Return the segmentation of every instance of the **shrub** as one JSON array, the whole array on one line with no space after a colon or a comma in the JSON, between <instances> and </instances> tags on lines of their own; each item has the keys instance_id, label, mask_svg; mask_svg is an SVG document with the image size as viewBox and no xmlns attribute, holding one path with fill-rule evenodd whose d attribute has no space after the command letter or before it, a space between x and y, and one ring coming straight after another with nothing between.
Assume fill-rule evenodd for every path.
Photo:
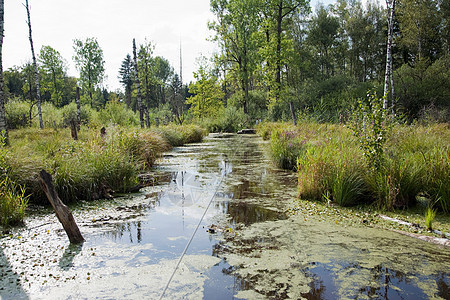
<instances>
[{"instance_id":1,"label":"shrub","mask_svg":"<svg viewBox=\"0 0 450 300\"><path fill-rule=\"evenodd\" d=\"M236 132L245 127L247 123L247 116L244 114L242 109L238 109L231 105L225 108L221 108L220 112L218 113L216 117L206 119L200 122L209 132L229 132L231 133Z\"/></svg>"},{"instance_id":2,"label":"shrub","mask_svg":"<svg viewBox=\"0 0 450 300\"><path fill-rule=\"evenodd\" d=\"M134 126L139 124L139 119L137 115L131 110L126 107L126 105L121 103L117 101L110 101L106 103L106 107L99 112L99 121L106 125L110 123L115 124L122 126L127 126L132 125Z\"/></svg>"},{"instance_id":3,"label":"shrub","mask_svg":"<svg viewBox=\"0 0 450 300\"><path fill-rule=\"evenodd\" d=\"M12 100L5 104L6 118L7 123L9 129L15 129L24 127L30 124L30 103L24 101L16 100Z\"/></svg>"},{"instance_id":4,"label":"shrub","mask_svg":"<svg viewBox=\"0 0 450 300\"><path fill-rule=\"evenodd\" d=\"M77 117L77 110L76 103L73 102L61 108L63 118L62 122L63 126L69 126L72 120L76 121ZM89 105L82 105L80 108L80 120L83 125L89 124L92 118L95 113L94 113L93 109L91 109Z\"/></svg>"}]
</instances>

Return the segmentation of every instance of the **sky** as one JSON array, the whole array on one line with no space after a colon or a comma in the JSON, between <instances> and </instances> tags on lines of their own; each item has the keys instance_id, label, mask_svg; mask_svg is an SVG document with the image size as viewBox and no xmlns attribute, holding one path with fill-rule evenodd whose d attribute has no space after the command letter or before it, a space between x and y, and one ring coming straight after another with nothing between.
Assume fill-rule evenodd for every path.
<instances>
[{"instance_id":1,"label":"sky","mask_svg":"<svg viewBox=\"0 0 450 300\"><path fill-rule=\"evenodd\" d=\"M73 62L73 39L97 38L104 55L106 79L104 85L109 90L115 90L121 87L118 78L118 71L124 58L128 54L132 55L132 41L134 37L138 45L150 40L155 46L154 55L168 59L175 71L179 74L180 64L180 41L182 50L183 82L187 83L193 80L192 72L197 69L196 61L198 57L211 55L216 49L215 44L206 40L213 34L207 29L207 22L214 19L209 7L209 0L196 0L192 1L180 0L76 0L29 0L31 15L32 34L36 57L44 44L50 46L59 52L69 65L68 75L78 77L78 73ZM16 66L20 66L31 60L31 51L29 42L26 10L23 4L26 0L11 0L5 2L5 14L3 50L3 70Z\"/></svg>"}]
</instances>

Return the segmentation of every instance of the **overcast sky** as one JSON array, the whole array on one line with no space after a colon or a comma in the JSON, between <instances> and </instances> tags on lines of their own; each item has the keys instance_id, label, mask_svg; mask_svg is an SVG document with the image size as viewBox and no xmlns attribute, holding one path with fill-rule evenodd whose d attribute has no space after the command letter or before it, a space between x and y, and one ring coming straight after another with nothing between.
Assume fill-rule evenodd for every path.
<instances>
[{"instance_id":1,"label":"overcast sky","mask_svg":"<svg viewBox=\"0 0 450 300\"><path fill-rule=\"evenodd\" d=\"M155 55L162 56L169 60L175 71L179 73L179 65L180 39L182 46L183 72L183 81L188 82L193 80L192 72L197 69L196 59L202 55L210 56L215 48L214 44L205 40L210 34L207 28L207 20L212 20L213 16L209 9L209 0L197 0L193 1L179 0L71 0L29 0L34 47L37 56L43 45L48 45L58 51L67 61L69 66L68 75L79 77L73 62L73 40L91 37L96 37L103 51L107 78L105 84L109 90L114 90L121 87L118 80L118 70L127 53L132 54L132 39L136 38L137 44L144 43L146 39L155 43ZM14 66L19 66L31 60L31 52L29 43L26 10L23 4L26 0L11 0L5 2L5 34L3 46L3 66L4 70Z\"/></svg>"}]
</instances>

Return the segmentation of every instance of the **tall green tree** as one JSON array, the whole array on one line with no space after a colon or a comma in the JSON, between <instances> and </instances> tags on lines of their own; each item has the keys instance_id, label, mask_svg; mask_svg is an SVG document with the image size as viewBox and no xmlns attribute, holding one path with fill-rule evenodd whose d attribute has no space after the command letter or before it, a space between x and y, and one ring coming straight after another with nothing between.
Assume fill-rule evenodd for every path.
<instances>
[{"instance_id":1,"label":"tall green tree","mask_svg":"<svg viewBox=\"0 0 450 300\"><path fill-rule=\"evenodd\" d=\"M286 66L293 56L293 42L289 33L290 25L293 21L294 16L309 10L309 0L264 0L264 6L265 24L264 28L266 40L265 47L265 54L266 66L268 73L275 76L270 76L268 81L275 101L278 101L282 96L283 87L282 82L283 70L285 74L287 70ZM296 119L292 100L288 101L294 125L296 123ZM285 84L284 89L288 86Z\"/></svg>"},{"instance_id":2,"label":"tall green tree","mask_svg":"<svg viewBox=\"0 0 450 300\"><path fill-rule=\"evenodd\" d=\"M137 52L135 39L133 39L133 64L134 76L137 93L137 108L139 112L140 124L142 130L145 126L144 121L144 116L145 108L142 102L139 73L138 68Z\"/></svg>"},{"instance_id":3,"label":"tall green tree","mask_svg":"<svg viewBox=\"0 0 450 300\"><path fill-rule=\"evenodd\" d=\"M183 91L183 87L182 83L178 74L174 74L171 81L169 85L168 100L176 120L181 126L184 121L186 104L185 103L185 97Z\"/></svg>"},{"instance_id":4,"label":"tall green tree","mask_svg":"<svg viewBox=\"0 0 450 300\"><path fill-rule=\"evenodd\" d=\"M143 96L145 99L145 106L148 108L153 107L157 107L156 100L153 93L155 84L154 67L155 64L153 54L155 46L151 42L146 40L143 44L140 45L137 54L137 63L141 88L141 92L143 92Z\"/></svg>"},{"instance_id":5,"label":"tall green tree","mask_svg":"<svg viewBox=\"0 0 450 300\"><path fill-rule=\"evenodd\" d=\"M332 74L333 68L333 64L332 49L335 44L339 28L339 22L337 17L333 16L327 8L321 5L316 12L316 14L312 19L309 26L309 30L308 39L309 43L315 47L318 55L317 58L320 63L320 68L323 78L328 78Z\"/></svg>"},{"instance_id":6,"label":"tall green tree","mask_svg":"<svg viewBox=\"0 0 450 300\"><path fill-rule=\"evenodd\" d=\"M25 99L23 91L24 80L22 72L20 67L14 66L3 72L5 88L5 92L9 93L9 97L15 97L22 98L24 101Z\"/></svg>"},{"instance_id":7,"label":"tall green tree","mask_svg":"<svg viewBox=\"0 0 450 300\"><path fill-rule=\"evenodd\" d=\"M125 58L122 62L121 66L119 70L119 81L123 86L125 90L125 100L126 104L130 109L131 107L131 97L133 82L134 81L133 74L133 63L130 55L128 53Z\"/></svg>"},{"instance_id":8,"label":"tall green tree","mask_svg":"<svg viewBox=\"0 0 450 300\"><path fill-rule=\"evenodd\" d=\"M155 89L155 94L158 101L158 106L166 103L165 95L165 89L169 82L170 78L172 78L174 73L173 69L168 60L162 57L158 56L154 58L154 67ZM181 77L180 82L181 84Z\"/></svg>"},{"instance_id":9,"label":"tall green tree","mask_svg":"<svg viewBox=\"0 0 450 300\"><path fill-rule=\"evenodd\" d=\"M80 80L82 88L88 93L90 101L91 107L93 106L93 94L95 89L99 87L103 80L105 70L104 66L105 62L103 56L103 52L96 38L87 38L84 40L75 39L73 47L75 53L73 57L76 67L80 73Z\"/></svg>"},{"instance_id":10,"label":"tall green tree","mask_svg":"<svg viewBox=\"0 0 450 300\"><path fill-rule=\"evenodd\" d=\"M258 0L210 0L211 10L217 18L217 21L210 23L210 29L214 30L216 34L214 40L218 42L219 46L223 51L225 59L233 64L232 71L243 93L243 105L244 113L248 113L248 107L250 84L255 71L259 63L258 54L258 48L261 44L258 35L259 28L261 23L261 14L260 16L261 2Z\"/></svg>"},{"instance_id":11,"label":"tall green tree","mask_svg":"<svg viewBox=\"0 0 450 300\"><path fill-rule=\"evenodd\" d=\"M49 46L42 46L38 59L40 64L43 92L48 91L51 95L51 99L55 106L60 107L68 103L63 103L62 98L63 98L63 94L64 78L66 77L67 69L67 63L58 51Z\"/></svg>"},{"instance_id":12,"label":"tall green tree","mask_svg":"<svg viewBox=\"0 0 450 300\"><path fill-rule=\"evenodd\" d=\"M209 70L204 66L200 66L199 70L193 74L196 82L189 86L189 93L195 95L187 98L187 103L192 105L191 106L190 110L194 116L200 119L217 116L219 112L223 107L223 103L222 101L224 94L218 81L216 76L213 76Z\"/></svg>"},{"instance_id":13,"label":"tall green tree","mask_svg":"<svg viewBox=\"0 0 450 300\"><path fill-rule=\"evenodd\" d=\"M422 59L429 59L431 62L437 59L442 47L439 31L442 19L438 9L438 0L398 0L396 6L396 14L399 22L400 30L399 42L407 49L409 54L408 61L414 64Z\"/></svg>"}]
</instances>

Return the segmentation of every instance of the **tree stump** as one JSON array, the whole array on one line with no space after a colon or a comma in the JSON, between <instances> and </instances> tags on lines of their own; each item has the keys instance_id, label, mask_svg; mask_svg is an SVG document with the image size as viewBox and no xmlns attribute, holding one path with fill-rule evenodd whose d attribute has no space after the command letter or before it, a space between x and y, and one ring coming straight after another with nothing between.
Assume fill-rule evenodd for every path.
<instances>
[{"instance_id":1,"label":"tree stump","mask_svg":"<svg viewBox=\"0 0 450 300\"><path fill-rule=\"evenodd\" d=\"M62 202L58 196L53 184L52 180L52 176L44 170L41 170L40 175L40 181L41 185L51 204L55 211L56 215L58 219L61 223L69 238L70 242L75 244L84 242L84 239L76 223L72 214L65 204Z\"/></svg>"},{"instance_id":2,"label":"tree stump","mask_svg":"<svg viewBox=\"0 0 450 300\"><path fill-rule=\"evenodd\" d=\"M77 125L75 121L76 120L72 120L70 121L71 131L71 135L74 140L78 140L77 133Z\"/></svg>"}]
</instances>

